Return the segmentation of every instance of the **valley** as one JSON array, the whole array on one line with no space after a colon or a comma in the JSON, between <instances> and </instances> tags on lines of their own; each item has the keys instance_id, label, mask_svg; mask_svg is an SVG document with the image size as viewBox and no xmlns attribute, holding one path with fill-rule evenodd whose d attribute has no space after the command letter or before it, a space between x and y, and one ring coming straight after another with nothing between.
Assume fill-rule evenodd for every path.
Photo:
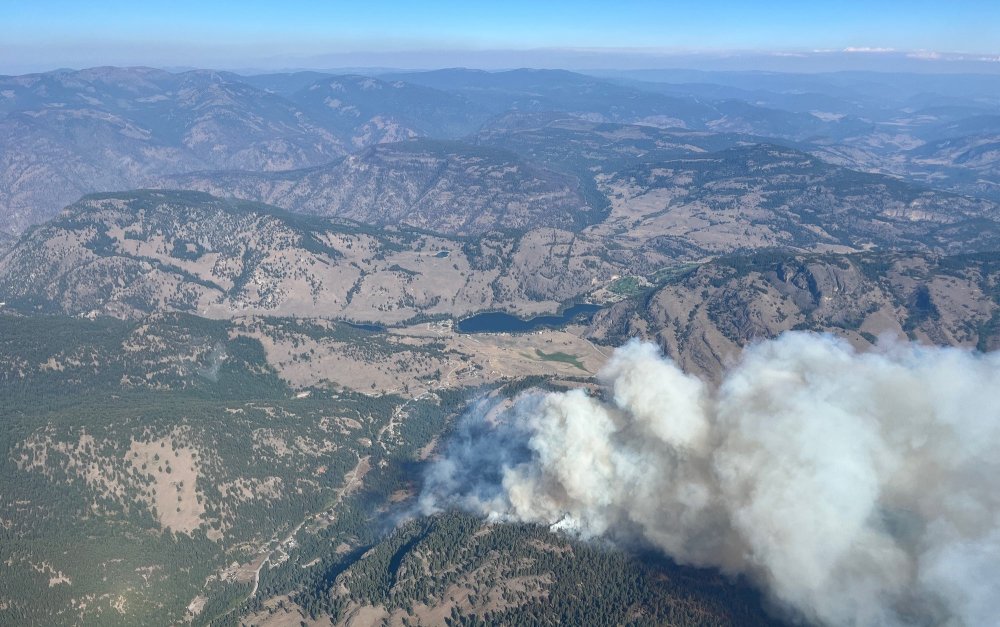
<instances>
[{"instance_id":1,"label":"valley","mask_svg":"<svg viewBox=\"0 0 1000 627\"><path fill-rule=\"evenodd\" d=\"M586 536L566 509L540 520L519 518L510 506L532 504L531 492L510 491L514 475L555 454L540 432L525 440L508 411L529 404L533 429L560 398L582 413L560 415L571 444L630 419L629 390L613 387L625 352L650 341L711 403L743 354L800 332L872 360L910 347L950 348L982 365L1000 348L1000 195L996 193L998 81L892 75L892 93L868 74L580 73L552 69L257 73L104 67L0 77L0 498L0 624L391 625L544 624L825 625L824 619L775 594L767 573L666 552L650 521L597 512L608 533ZM447 508L428 505L427 487L443 468L467 478L489 475L485 488ZM583 459L580 467L647 478L653 448L611 469L612 450ZM922 522L887 506L878 512L893 533L924 533ZM610 447L638 434L644 446L665 436L637 424L597 439ZM451 454L465 445L483 458L463 469ZM697 457L687 442L667 465L672 470ZM655 414L668 432L684 404ZM583 420L607 405L612 418L602 427ZM694 486L686 504L718 498ZM726 555L749 555L747 545L726 546ZM705 461L698 476L722 473Z\"/></svg>"}]
</instances>

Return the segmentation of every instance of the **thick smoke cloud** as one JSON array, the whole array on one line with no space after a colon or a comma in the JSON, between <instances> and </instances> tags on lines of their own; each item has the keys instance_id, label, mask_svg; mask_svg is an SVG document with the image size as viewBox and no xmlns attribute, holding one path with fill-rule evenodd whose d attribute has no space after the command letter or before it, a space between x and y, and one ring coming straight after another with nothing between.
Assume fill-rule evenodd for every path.
<instances>
[{"instance_id":1,"label":"thick smoke cloud","mask_svg":"<svg viewBox=\"0 0 1000 627\"><path fill-rule=\"evenodd\" d=\"M617 350L599 376L603 391L599 399L583 390L523 395L504 408L483 403L459 425L454 439L430 472L419 504L427 512L457 505L502 520L534 521L588 537L641 538L680 562L749 575L794 617L825 625L996 625L1000 600L1000 355L890 343L872 353L856 353L847 343L828 336L792 333L749 347L716 388L682 372L652 344L633 342Z\"/></svg>"}]
</instances>

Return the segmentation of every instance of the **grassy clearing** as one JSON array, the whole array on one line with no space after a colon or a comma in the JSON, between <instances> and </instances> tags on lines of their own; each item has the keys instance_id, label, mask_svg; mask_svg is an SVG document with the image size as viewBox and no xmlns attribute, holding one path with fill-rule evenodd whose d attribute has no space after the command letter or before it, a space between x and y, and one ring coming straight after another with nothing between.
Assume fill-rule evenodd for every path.
<instances>
[{"instance_id":1,"label":"grassy clearing","mask_svg":"<svg viewBox=\"0 0 1000 627\"><path fill-rule=\"evenodd\" d=\"M663 268L655 272L649 279L655 284L660 284L673 282L681 279L688 275L698 268L700 264L692 263L685 263Z\"/></svg>"},{"instance_id":2,"label":"grassy clearing","mask_svg":"<svg viewBox=\"0 0 1000 627\"><path fill-rule=\"evenodd\" d=\"M616 280L607 288L613 293L627 297L635 295L641 292L643 288L643 284L638 277L630 276L626 276Z\"/></svg>"}]
</instances>

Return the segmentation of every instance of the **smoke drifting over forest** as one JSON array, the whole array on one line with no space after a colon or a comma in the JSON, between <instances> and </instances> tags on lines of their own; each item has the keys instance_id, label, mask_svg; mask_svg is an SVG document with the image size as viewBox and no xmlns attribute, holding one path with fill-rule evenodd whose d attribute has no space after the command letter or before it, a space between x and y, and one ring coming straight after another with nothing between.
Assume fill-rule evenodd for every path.
<instances>
[{"instance_id":1,"label":"smoke drifting over forest","mask_svg":"<svg viewBox=\"0 0 1000 627\"><path fill-rule=\"evenodd\" d=\"M963 350L884 342L877 352L857 353L847 343L828 336L791 333L748 347L717 388L684 373L651 344L634 341L617 350L599 376L603 391L599 398L582 391L523 394L506 409L483 402L461 422L443 457L431 468L420 503L425 512L458 506L498 519L539 522L587 537L602 536L653 544L678 562L747 574L793 617L827 625L996 624L995 601L1000 595L1000 354L977 354Z\"/></svg>"}]
</instances>

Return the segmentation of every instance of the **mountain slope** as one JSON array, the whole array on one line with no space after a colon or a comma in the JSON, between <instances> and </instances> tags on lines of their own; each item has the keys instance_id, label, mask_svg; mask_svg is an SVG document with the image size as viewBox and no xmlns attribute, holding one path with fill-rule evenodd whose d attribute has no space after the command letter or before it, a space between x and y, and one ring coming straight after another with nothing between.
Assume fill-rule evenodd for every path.
<instances>
[{"instance_id":1,"label":"mountain slope","mask_svg":"<svg viewBox=\"0 0 1000 627\"><path fill-rule=\"evenodd\" d=\"M62 71L47 74L0 78L0 157L0 211L4 227L17 232L52 215L60 208L85 193L139 187L164 174L210 168L284 169L322 163L345 153L344 142L283 98L209 72L170 73L149 69L97 68L78 72Z\"/></svg>"},{"instance_id":2,"label":"mountain slope","mask_svg":"<svg viewBox=\"0 0 1000 627\"><path fill-rule=\"evenodd\" d=\"M563 112L591 121L638 124L666 128L736 132L794 140L834 140L871 132L873 123L848 115L825 116L761 106L756 100L736 100L726 94L708 97L698 91L666 90L655 84L632 81L610 80L568 71L523 69L495 72L457 69L391 74L386 77L423 85L462 96L498 114L511 110L526 112Z\"/></svg>"},{"instance_id":3,"label":"mountain slope","mask_svg":"<svg viewBox=\"0 0 1000 627\"><path fill-rule=\"evenodd\" d=\"M717 377L724 365L738 354L741 347L757 339L772 338L787 330L798 329L836 333L860 347L878 342L879 335L901 336L939 345L995 350L1000 344L1000 257L997 253L945 256L905 253L869 253L853 255L811 255L765 252L753 255L726 257L697 266L682 268L660 286L636 298L622 302L596 316L589 332L591 337L615 345L634 335L654 339L686 370Z\"/></svg>"},{"instance_id":4,"label":"mountain slope","mask_svg":"<svg viewBox=\"0 0 1000 627\"><path fill-rule=\"evenodd\" d=\"M577 540L537 526L521 524L490 524L468 515L454 512L406 522L331 581L318 581L296 597L296 603L268 604L251 622L292 621L308 616L329 617L338 624L446 625L467 624L514 625L540 624L595 625L630 624L704 626L733 625L782 625L763 611L759 597L742 582L729 581L708 571L684 568L650 556L638 556Z\"/></svg>"},{"instance_id":5,"label":"mountain slope","mask_svg":"<svg viewBox=\"0 0 1000 627\"><path fill-rule=\"evenodd\" d=\"M403 224L446 234L473 235L495 230L525 230L544 226L574 228L600 219L577 190L579 184L573 177L536 168L509 152L433 140L417 140L372 147L331 165L318 168L269 174L239 172L201 173L168 178L167 187L203 190L218 195L261 201L299 213L342 217L377 226Z\"/></svg>"},{"instance_id":6,"label":"mountain slope","mask_svg":"<svg viewBox=\"0 0 1000 627\"><path fill-rule=\"evenodd\" d=\"M419 136L428 136L440 138L456 138L472 132L490 116L489 110L458 95L398 80L386 81L366 76L344 75L321 79L291 94L288 98L315 120L347 140L352 147L358 148L381 142L392 142Z\"/></svg>"},{"instance_id":7,"label":"mountain slope","mask_svg":"<svg viewBox=\"0 0 1000 627\"><path fill-rule=\"evenodd\" d=\"M5 426L0 432L0 562L0 624L91 625L209 624L253 596L259 574L262 591L270 585L273 572L294 554L291 575L311 575L303 566L317 554L329 562L347 559L333 549L344 542L373 543L379 533L369 521L389 495L356 495L365 476L378 489L400 490L399 466L410 462L466 396L443 391L419 400L391 395L371 397L344 390L292 392L273 374L259 342L232 334L232 324L189 316L151 317L137 322L0 315L0 396ZM391 419L406 417L406 427L391 428Z\"/></svg>"},{"instance_id":8,"label":"mountain slope","mask_svg":"<svg viewBox=\"0 0 1000 627\"><path fill-rule=\"evenodd\" d=\"M471 132L490 115L463 97L420 86L356 76L332 77L323 74L287 75L285 82L278 77L257 77L255 87L236 74L205 71L174 73L154 69L105 67L78 71L62 70L41 74L0 77L0 230L18 232L55 214L61 207L87 193L149 187L158 177L191 171L228 169L262 171L286 170L325 164L353 150L381 142L424 136L456 137ZM299 87L290 93L280 88L286 83Z\"/></svg>"},{"instance_id":9,"label":"mountain slope","mask_svg":"<svg viewBox=\"0 0 1000 627\"><path fill-rule=\"evenodd\" d=\"M219 318L258 314L333 317L366 322L397 323L419 316L457 316L489 308L527 313L549 311L620 271L620 265L605 258L600 241L578 241L573 233L552 229L540 229L516 236L499 233L473 240L455 239L399 228L379 230L352 223L286 213L268 205L220 199L198 192L141 191L87 196L50 222L32 229L0 261L0 300L19 310L132 317L155 311L181 311Z\"/></svg>"},{"instance_id":10,"label":"mountain slope","mask_svg":"<svg viewBox=\"0 0 1000 627\"><path fill-rule=\"evenodd\" d=\"M950 252L988 251L1000 248L1000 204L925 188L887 176L868 174L830 165L802 152L766 144L752 144L685 158L634 163L602 177L599 188L611 200L612 208L606 227L617 233L645 234L678 251L695 249L710 254L771 247L837 250L893 249Z\"/></svg>"}]
</instances>

